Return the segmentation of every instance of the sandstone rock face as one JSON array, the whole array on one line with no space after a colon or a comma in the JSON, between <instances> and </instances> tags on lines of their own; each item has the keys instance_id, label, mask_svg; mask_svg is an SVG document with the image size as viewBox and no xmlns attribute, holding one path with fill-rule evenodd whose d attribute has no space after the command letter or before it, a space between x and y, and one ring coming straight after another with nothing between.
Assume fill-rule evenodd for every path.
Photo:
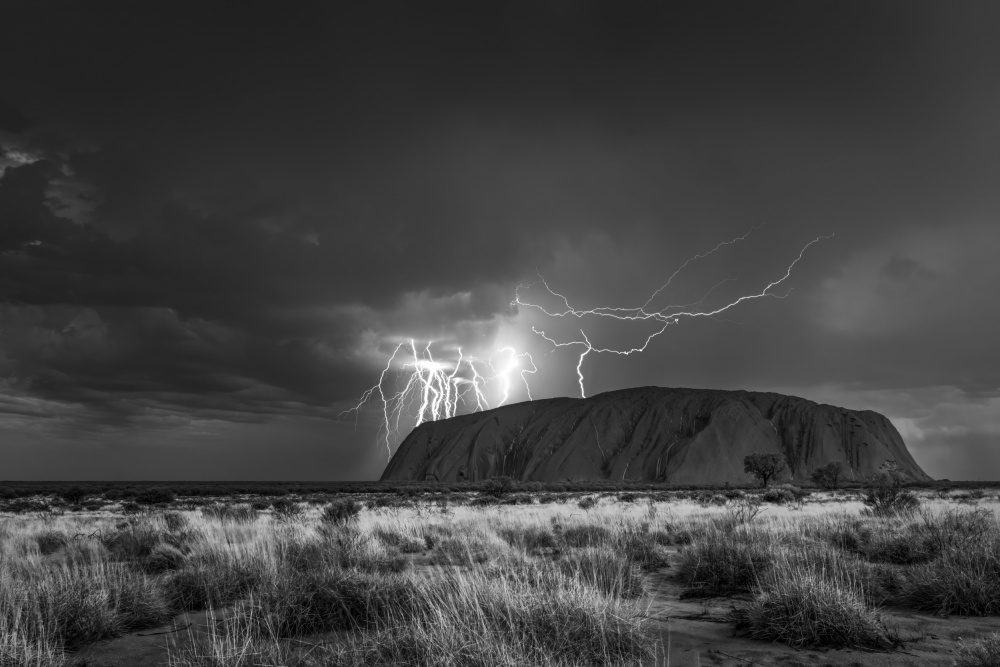
<instances>
[{"instance_id":1,"label":"sandstone rock face","mask_svg":"<svg viewBox=\"0 0 1000 667\"><path fill-rule=\"evenodd\" d=\"M654 481L688 484L746 483L742 458L753 452L779 452L784 455L794 479L807 479L814 469L834 460L843 463L846 479L860 479L873 473L886 461L895 461L901 471L916 480L930 480L913 459L896 429L884 416L872 411L854 411L774 393L647 387L605 393L585 399L561 398L531 401L423 424L413 430L400 445L381 477L385 480L475 481L502 475L522 480L555 481L604 479Z\"/></svg>"}]
</instances>

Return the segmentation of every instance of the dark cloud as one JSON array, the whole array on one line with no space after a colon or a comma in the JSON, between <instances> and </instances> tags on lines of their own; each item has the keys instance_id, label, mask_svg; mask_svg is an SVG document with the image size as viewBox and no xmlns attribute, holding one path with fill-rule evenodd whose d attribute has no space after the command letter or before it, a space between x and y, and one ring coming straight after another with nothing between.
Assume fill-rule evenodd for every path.
<instances>
[{"instance_id":1,"label":"dark cloud","mask_svg":"<svg viewBox=\"0 0 1000 667\"><path fill-rule=\"evenodd\" d=\"M993 6L835 2L694 3L619 6L606 3L316 3L281 9L269 4L67 7L56 13L34 2L7 11L15 30L0 45L7 68L0 112L0 406L7 431L37 433L50 449L73 431L96 443L125 436L168 452L170 437L242 439L252 432L354 443L334 417L371 383L399 341L434 338L468 351L515 343L549 364L534 379L537 395L574 393L577 349L550 350L529 331L532 322L566 338L579 332L509 306L515 286L542 274L580 306L640 303L691 255L764 224L747 242L689 267L661 297L676 304L696 301L723 278L704 303L721 304L778 278L807 241L833 231L838 236L811 249L788 283L789 298L754 301L716 318L671 327L643 357L587 357L591 391L644 383L729 387L847 387L844 401L861 392L953 387L967 403L1000 388L995 345L1000 319L990 297L1000 283L992 250L997 247L1000 47ZM642 341L647 331L603 322L588 330L608 345ZM341 478L377 468L370 459L340 450ZM260 440L244 476L268 476L270 456ZM359 442L371 439L370 422L361 414Z\"/></svg>"},{"instance_id":2,"label":"dark cloud","mask_svg":"<svg viewBox=\"0 0 1000 667\"><path fill-rule=\"evenodd\" d=\"M17 107L9 101L0 97L0 131L4 131L16 134L21 133L31 128L33 124L31 120Z\"/></svg>"},{"instance_id":3,"label":"dark cloud","mask_svg":"<svg viewBox=\"0 0 1000 667\"><path fill-rule=\"evenodd\" d=\"M883 267L881 271L882 275L894 280L901 282L905 282L913 280L926 280L933 279L936 274L919 263L918 261L908 257L893 256Z\"/></svg>"}]
</instances>

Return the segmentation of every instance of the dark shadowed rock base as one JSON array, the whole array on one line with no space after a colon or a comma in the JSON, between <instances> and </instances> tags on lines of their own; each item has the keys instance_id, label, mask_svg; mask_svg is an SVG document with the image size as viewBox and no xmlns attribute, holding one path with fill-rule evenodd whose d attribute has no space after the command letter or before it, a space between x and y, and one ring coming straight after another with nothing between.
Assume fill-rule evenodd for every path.
<instances>
[{"instance_id":1,"label":"dark shadowed rock base","mask_svg":"<svg viewBox=\"0 0 1000 667\"><path fill-rule=\"evenodd\" d=\"M382 480L474 481L502 475L522 480L553 481L598 479L656 481L684 484L746 483L742 458L753 452L780 452L785 456L794 479L806 479L814 469L834 460L844 463L845 479L860 479L875 472L885 461L894 460L901 471L917 481L930 479L913 460L895 427L881 414L871 411L854 411L775 393L647 387L610 392L584 399L562 398L531 401L419 425L400 445L383 473Z\"/></svg>"}]
</instances>

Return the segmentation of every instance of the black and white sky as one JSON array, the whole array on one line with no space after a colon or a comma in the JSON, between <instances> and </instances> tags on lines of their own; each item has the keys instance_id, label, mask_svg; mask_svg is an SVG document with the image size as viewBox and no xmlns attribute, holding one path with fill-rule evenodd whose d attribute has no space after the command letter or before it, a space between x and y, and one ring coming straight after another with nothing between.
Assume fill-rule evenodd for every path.
<instances>
[{"instance_id":1,"label":"black and white sky","mask_svg":"<svg viewBox=\"0 0 1000 667\"><path fill-rule=\"evenodd\" d=\"M554 349L530 330L533 324L569 337L576 331L511 303L516 285L544 278L580 308L639 305L686 259L756 228L748 238L686 268L662 296L668 303L694 302L725 278L703 305L722 304L780 277L805 244L820 235L837 234L809 248L777 295L740 304L717 319L695 318L670 327L640 355L587 355L587 393L648 384L779 391L889 415L928 474L955 479L1000 479L1000 6L990 2L358 2L80 3L29 1L3 5L0 88L0 479L374 479L387 458L377 439L379 406L339 418L376 381L398 341L411 338L486 356L507 345L531 353L540 371L530 377L533 397L576 395L579 348ZM597 345L632 347L650 333L642 323L593 322L587 332ZM528 398L515 382L511 401Z\"/></svg>"}]
</instances>

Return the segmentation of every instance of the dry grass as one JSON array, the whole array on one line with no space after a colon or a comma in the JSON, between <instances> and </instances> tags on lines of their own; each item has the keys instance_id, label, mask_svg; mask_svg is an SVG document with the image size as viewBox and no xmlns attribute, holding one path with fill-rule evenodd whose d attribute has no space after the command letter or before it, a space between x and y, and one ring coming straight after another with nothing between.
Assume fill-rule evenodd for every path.
<instances>
[{"instance_id":1,"label":"dry grass","mask_svg":"<svg viewBox=\"0 0 1000 667\"><path fill-rule=\"evenodd\" d=\"M853 573L850 565L834 557L830 567L818 566L812 559L790 558L786 552L760 579L750 602L733 613L736 629L752 638L780 642L803 648L823 647L877 649L889 649L899 644L897 634L886 622L870 602L862 579Z\"/></svg>"},{"instance_id":2,"label":"dry grass","mask_svg":"<svg viewBox=\"0 0 1000 667\"><path fill-rule=\"evenodd\" d=\"M961 641L956 651L957 655L956 663L957 667L995 667L1000 664L1000 631L986 637L975 640Z\"/></svg>"},{"instance_id":3,"label":"dry grass","mask_svg":"<svg viewBox=\"0 0 1000 667\"><path fill-rule=\"evenodd\" d=\"M64 650L161 622L180 610L230 608L205 642L170 659L174 665L369 665L395 663L419 665L502 665L639 664L652 656L654 641L638 606L648 574L674 561L694 595L740 595L744 601L732 619L749 636L801 646L891 647L896 638L878 608L885 602L946 614L1000 615L1000 528L992 499L958 507L952 499L923 498L920 513L865 517L856 498L815 494L806 503L761 506L751 498L734 496L725 505L688 500L619 502L605 498L584 512L574 503L440 507L423 502L359 512L293 503L289 512L251 512L248 505L122 516L109 513L0 517L0 666L63 667ZM333 647L302 649L298 637L345 631ZM997 641L963 645L961 656L993 655Z\"/></svg>"}]
</instances>

